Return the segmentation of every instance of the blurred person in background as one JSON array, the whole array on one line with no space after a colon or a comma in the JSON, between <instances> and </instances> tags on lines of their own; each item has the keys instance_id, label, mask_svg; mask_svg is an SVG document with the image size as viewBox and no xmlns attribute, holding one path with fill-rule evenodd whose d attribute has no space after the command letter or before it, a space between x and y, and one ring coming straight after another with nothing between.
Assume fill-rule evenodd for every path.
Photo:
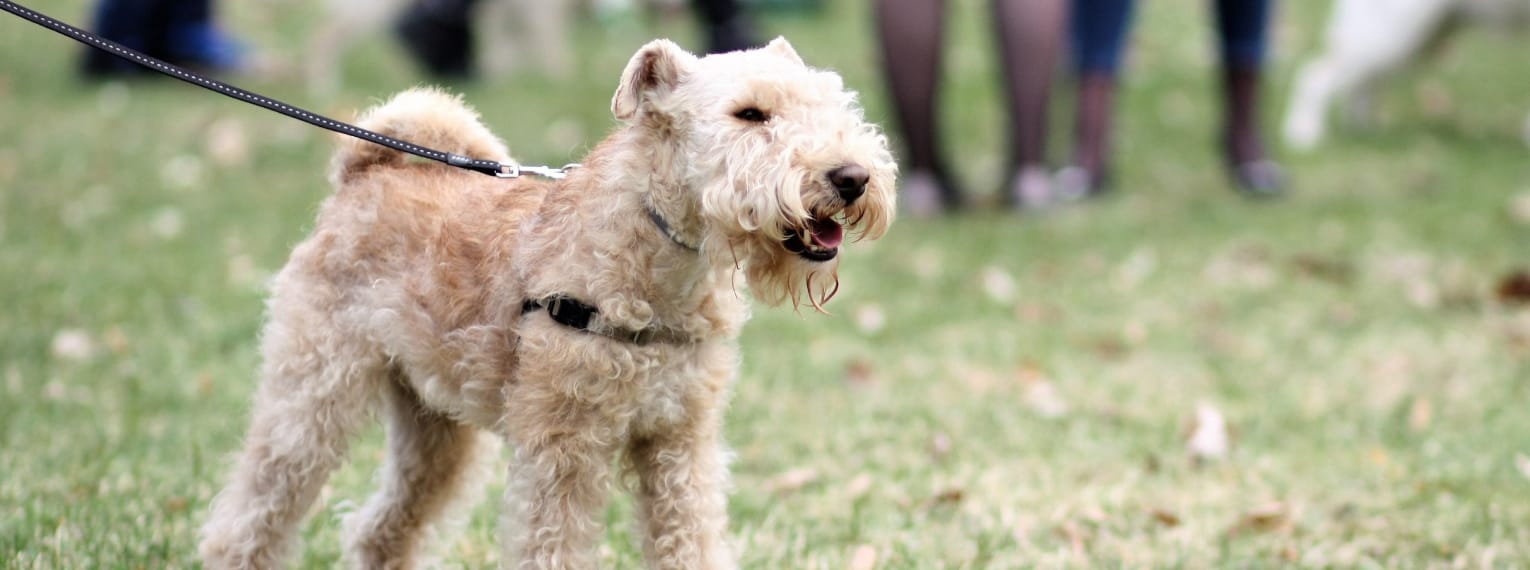
<instances>
[{"instance_id":1,"label":"blurred person in background","mask_svg":"<svg viewBox=\"0 0 1530 570\"><path fill-rule=\"evenodd\" d=\"M431 76L441 78L464 78L472 76L475 57L472 18L474 7L481 0L416 0L402 16L398 25L399 34L409 52ZM692 8L701 22L708 53L719 53L761 46L753 20L739 0L691 0Z\"/></svg>"},{"instance_id":2,"label":"blurred person in background","mask_svg":"<svg viewBox=\"0 0 1530 570\"><path fill-rule=\"evenodd\" d=\"M102 0L96 5L91 26L94 33L126 47L172 64L206 72L225 72L237 70L242 62L242 48L213 24L213 0ZM102 78L152 72L132 62L91 47L85 47L81 63L81 73L88 78Z\"/></svg>"},{"instance_id":3,"label":"blurred person in background","mask_svg":"<svg viewBox=\"0 0 1530 570\"><path fill-rule=\"evenodd\" d=\"M880 41L882 60L906 151L901 196L905 209L916 216L929 216L962 206L965 200L940 144L937 108L946 2L942 0L877 0L875 19ZM1002 190L1004 202L1019 209L1048 206L1052 192L1045 157L1047 107L1067 10L1066 0L991 0L991 10L997 37L1009 115L1006 187Z\"/></svg>"},{"instance_id":4,"label":"blurred person in background","mask_svg":"<svg viewBox=\"0 0 1530 570\"><path fill-rule=\"evenodd\" d=\"M1279 166L1268 157L1259 120L1259 104L1272 0L1212 0L1218 36L1223 107L1221 157L1236 187L1249 196L1277 196L1284 191L1284 176ZM1071 20L1074 68L1077 74L1076 135L1072 165L1060 171L1054 181L1056 191L1067 197L1082 197L1100 194L1110 183L1110 146L1113 106L1122 54L1135 0L1073 0Z\"/></svg>"}]
</instances>

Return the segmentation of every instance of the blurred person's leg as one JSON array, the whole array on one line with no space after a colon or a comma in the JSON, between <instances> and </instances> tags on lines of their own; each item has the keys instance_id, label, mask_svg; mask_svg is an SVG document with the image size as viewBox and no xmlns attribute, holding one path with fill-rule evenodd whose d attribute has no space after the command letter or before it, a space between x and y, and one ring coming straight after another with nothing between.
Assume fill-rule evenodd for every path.
<instances>
[{"instance_id":1,"label":"blurred person's leg","mask_svg":"<svg viewBox=\"0 0 1530 570\"><path fill-rule=\"evenodd\" d=\"M1113 103L1121 61L1134 6L1133 0L1074 0L1070 17L1073 49L1073 61L1076 74L1075 141L1071 167L1061 173L1058 180L1059 192L1074 195L1088 195L1102 191L1108 175Z\"/></svg>"},{"instance_id":2,"label":"blurred person's leg","mask_svg":"<svg viewBox=\"0 0 1530 570\"><path fill-rule=\"evenodd\" d=\"M91 30L102 37L134 50L157 57L163 54L153 53L160 48L154 31L164 19L157 16L156 11L163 2L159 0L102 0L96 5L92 18ZM141 71L136 64L91 47L86 47L81 62L81 72L88 77L99 77L111 75L135 73Z\"/></svg>"},{"instance_id":3,"label":"blurred person's leg","mask_svg":"<svg viewBox=\"0 0 1530 570\"><path fill-rule=\"evenodd\" d=\"M692 0L693 8L700 18L707 40L707 53L722 53L758 47L762 45L759 40L753 22L739 0Z\"/></svg>"},{"instance_id":4,"label":"blurred person's leg","mask_svg":"<svg viewBox=\"0 0 1530 570\"><path fill-rule=\"evenodd\" d=\"M1268 158L1260 125L1260 95L1271 5L1269 0L1214 0L1216 20L1222 65L1222 92L1224 107L1223 151L1232 175L1241 190L1256 195L1270 195L1282 191L1283 179L1280 169Z\"/></svg>"},{"instance_id":5,"label":"blurred person's leg","mask_svg":"<svg viewBox=\"0 0 1530 570\"><path fill-rule=\"evenodd\" d=\"M1066 0L993 0L992 7L1005 75L1005 85L1008 98L1010 122L1010 178L1007 198L1022 207L1044 206L1051 201L1050 182L1046 167L1046 145L1048 133L1048 104L1059 50L1066 23Z\"/></svg>"},{"instance_id":6,"label":"blurred person's leg","mask_svg":"<svg viewBox=\"0 0 1530 570\"><path fill-rule=\"evenodd\" d=\"M875 14L884 73L888 80L895 112L908 154L904 157L902 183L904 206L914 215L932 215L960 203L960 194L952 184L937 146L936 109L938 83L941 73L941 50L945 10L944 0L877 0Z\"/></svg>"},{"instance_id":7,"label":"blurred person's leg","mask_svg":"<svg viewBox=\"0 0 1530 570\"><path fill-rule=\"evenodd\" d=\"M397 28L398 34L409 52L428 73L437 78L467 78L472 76L474 55L474 38L471 14L476 0L418 0L409 7L400 19Z\"/></svg>"}]
</instances>

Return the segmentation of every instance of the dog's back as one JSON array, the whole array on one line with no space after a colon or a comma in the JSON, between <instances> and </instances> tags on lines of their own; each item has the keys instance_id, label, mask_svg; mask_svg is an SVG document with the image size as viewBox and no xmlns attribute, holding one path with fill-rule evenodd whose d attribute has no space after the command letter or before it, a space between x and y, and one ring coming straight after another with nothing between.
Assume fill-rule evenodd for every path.
<instances>
[{"instance_id":1,"label":"dog's back","mask_svg":"<svg viewBox=\"0 0 1530 570\"><path fill-rule=\"evenodd\" d=\"M336 333L371 342L410 377L430 384L415 386L426 401L470 417L478 414L458 408L463 367L504 366L506 362L481 362L473 347L506 345L513 333L505 328L519 307L495 305L496 301L516 298L518 285L508 278L520 222L539 207L549 184L522 179L504 180L413 158L384 146L347 138L333 157L330 175L336 193L323 203L312 235L297 248L276 282L272 307L306 306L317 314L331 315ZM457 97L429 89L408 90L365 114L358 124L363 128L444 152L504 162L511 160L505 147ZM307 303L290 303L284 296L302 296Z\"/></svg>"}]
</instances>

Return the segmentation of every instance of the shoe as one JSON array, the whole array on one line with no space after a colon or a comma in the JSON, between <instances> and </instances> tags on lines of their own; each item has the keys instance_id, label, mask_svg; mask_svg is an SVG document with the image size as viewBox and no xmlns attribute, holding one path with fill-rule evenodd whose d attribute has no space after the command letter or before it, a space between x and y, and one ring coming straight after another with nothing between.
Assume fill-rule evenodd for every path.
<instances>
[{"instance_id":1,"label":"shoe","mask_svg":"<svg viewBox=\"0 0 1530 570\"><path fill-rule=\"evenodd\" d=\"M1237 189L1245 195L1255 198L1273 198L1281 196L1285 193L1285 176L1283 170L1276 162L1266 159L1262 159L1229 165L1229 170Z\"/></svg>"},{"instance_id":2,"label":"shoe","mask_svg":"<svg viewBox=\"0 0 1530 570\"><path fill-rule=\"evenodd\" d=\"M1041 211L1049 209L1057 205L1059 201L1054 191L1052 179L1044 168L1032 166L1019 169L1012 178L1006 194L1007 201L1013 208L1023 211Z\"/></svg>"},{"instance_id":3,"label":"shoe","mask_svg":"<svg viewBox=\"0 0 1530 570\"><path fill-rule=\"evenodd\" d=\"M933 218L961 207L960 194L946 176L926 170L912 171L903 180L901 188L900 207L915 218Z\"/></svg>"},{"instance_id":4,"label":"shoe","mask_svg":"<svg viewBox=\"0 0 1530 570\"><path fill-rule=\"evenodd\" d=\"M1104 195L1109 190L1109 174L1093 175L1085 168L1078 166L1069 166L1058 170L1054 175L1052 183L1054 194L1059 201L1066 202L1076 202Z\"/></svg>"}]
</instances>

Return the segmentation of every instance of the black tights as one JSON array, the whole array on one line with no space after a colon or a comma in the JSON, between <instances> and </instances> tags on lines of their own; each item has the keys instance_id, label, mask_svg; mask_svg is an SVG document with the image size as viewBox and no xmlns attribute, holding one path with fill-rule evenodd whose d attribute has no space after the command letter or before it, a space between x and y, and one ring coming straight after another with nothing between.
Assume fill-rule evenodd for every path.
<instances>
[{"instance_id":1,"label":"black tights","mask_svg":"<svg viewBox=\"0 0 1530 570\"><path fill-rule=\"evenodd\" d=\"M947 179L937 128L937 97L941 68L941 49L946 8L944 0L878 0L876 4L876 26L881 39L882 59L907 152L906 166L910 171L931 173L943 180ZM1000 49L1009 113L1009 165L1014 169L1044 166L1047 131L1047 105L1065 24L1066 6L1065 0L992 0L991 10Z\"/></svg>"}]
</instances>

